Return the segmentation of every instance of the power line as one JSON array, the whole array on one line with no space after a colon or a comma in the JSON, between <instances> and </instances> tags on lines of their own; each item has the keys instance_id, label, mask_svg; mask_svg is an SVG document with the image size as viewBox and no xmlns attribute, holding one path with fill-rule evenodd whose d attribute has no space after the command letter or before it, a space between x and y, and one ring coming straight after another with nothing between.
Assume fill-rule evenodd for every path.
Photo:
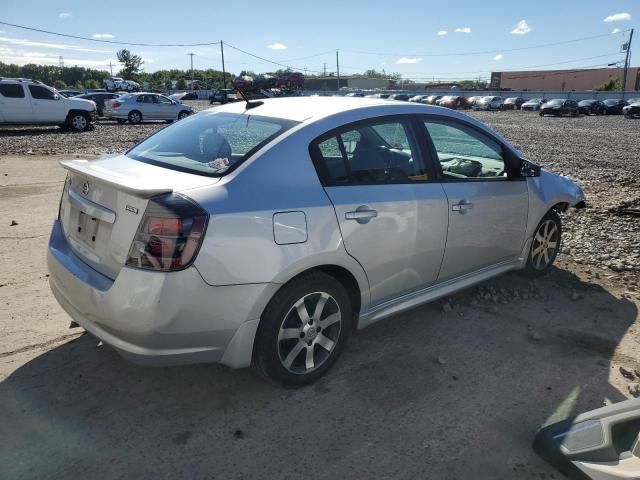
<instances>
[{"instance_id":1,"label":"power line","mask_svg":"<svg viewBox=\"0 0 640 480\"><path fill-rule=\"evenodd\" d=\"M280 66L286 69L295 68L290 65L285 64L272 60L266 58L249 52L234 46L224 41L223 44L231 48L240 52L268 63ZM320 73L320 71L307 70L314 73ZM303 68L295 67L296 70L303 70Z\"/></svg>"},{"instance_id":2,"label":"power line","mask_svg":"<svg viewBox=\"0 0 640 480\"><path fill-rule=\"evenodd\" d=\"M415 57L441 57L456 56L479 55L484 55L533 49L543 48L571 43L579 42L592 39L607 37L611 37L612 34L608 33L609 34L604 34L551 43L537 45L525 47L519 47L507 49L487 50L483 51L467 52L443 53L427 53L423 54L411 53L390 53L374 52L352 51L354 53L368 55L386 56ZM627 29L617 33L622 33L628 31Z\"/></svg>"},{"instance_id":3,"label":"power line","mask_svg":"<svg viewBox=\"0 0 640 480\"><path fill-rule=\"evenodd\" d=\"M153 47L186 47L205 46L218 45L220 41L201 43L179 44L158 44L142 43L118 41L112 40L98 39L49 31L37 28L24 26L2 21L0 21L0 24L26 30L58 36L101 43L138 46Z\"/></svg>"}]
</instances>

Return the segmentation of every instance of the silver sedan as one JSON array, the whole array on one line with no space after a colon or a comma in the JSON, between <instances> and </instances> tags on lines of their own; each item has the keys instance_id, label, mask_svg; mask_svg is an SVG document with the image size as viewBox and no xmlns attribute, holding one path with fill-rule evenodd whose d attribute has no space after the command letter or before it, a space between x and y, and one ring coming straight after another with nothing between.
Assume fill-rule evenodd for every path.
<instances>
[{"instance_id":1,"label":"silver sedan","mask_svg":"<svg viewBox=\"0 0 640 480\"><path fill-rule=\"evenodd\" d=\"M352 330L514 269L540 276L552 266L561 243L561 210L584 206L584 192L570 180L540 168L485 125L457 111L418 104L359 98L305 97L235 103L198 113L154 134L121 156L93 161L71 160L61 163L68 173L47 253L51 288L60 304L75 321L130 360L150 365L216 361L235 368L253 366L269 378L289 386L310 383L325 373L342 353Z\"/></svg>"},{"instance_id":2,"label":"silver sedan","mask_svg":"<svg viewBox=\"0 0 640 480\"><path fill-rule=\"evenodd\" d=\"M105 101L104 114L107 118L115 119L120 123L130 122L136 124L149 120L163 120L168 121L179 120L193 113L193 108L178 101L173 100L163 95L151 93L134 93L121 95L116 99Z\"/></svg>"}]
</instances>

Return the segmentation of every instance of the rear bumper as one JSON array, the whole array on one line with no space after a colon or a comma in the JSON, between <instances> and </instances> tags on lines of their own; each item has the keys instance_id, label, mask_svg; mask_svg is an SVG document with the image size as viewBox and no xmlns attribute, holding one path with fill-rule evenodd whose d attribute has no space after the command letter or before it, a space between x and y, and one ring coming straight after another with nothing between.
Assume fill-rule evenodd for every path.
<instances>
[{"instance_id":1,"label":"rear bumper","mask_svg":"<svg viewBox=\"0 0 640 480\"><path fill-rule=\"evenodd\" d=\"M75 255L63 235L60 223L56 220L50 239L47 258L51 289L56 299L71 318L91 333L116 349L123 357L136 363L147 365L169 365L206 362L219 362L235 368L250 366L254 338L261 312L279 285L272 284L251 284L213 287L205 283L194 266L180 272L161 273L123 267L114 281L92 269Z\"/></svg>"}]
</instances>

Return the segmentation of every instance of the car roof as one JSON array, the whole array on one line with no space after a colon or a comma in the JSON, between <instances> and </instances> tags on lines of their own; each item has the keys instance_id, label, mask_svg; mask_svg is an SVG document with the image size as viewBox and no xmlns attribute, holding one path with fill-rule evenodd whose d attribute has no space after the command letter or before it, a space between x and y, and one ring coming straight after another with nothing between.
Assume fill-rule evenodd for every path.
<instances>
[{"instance_id":1,"label":"car roof","mask_svg":"<svg viewBox=\"0 0 640 480\"><path fill-rule=\"evenodd\" d=\"M344 114L357 111L366 112L366 117L371 118L379 116L406 114L435 114L440 116L460 119L484 129L488 129L488 127L474 118L459 111L437 106L427 105L421 103L361 97L289 97L265 99L260 100L264 104L247 110L244 100L211 108L205 112L222 112L239 114L249 116L253 115L276 118L298 122L311 123L328 117L340 117ZM339 123L344 119L336 118L336 122ZM353 117L351 114L344 117Z\"/></svg>"}]
</instances>

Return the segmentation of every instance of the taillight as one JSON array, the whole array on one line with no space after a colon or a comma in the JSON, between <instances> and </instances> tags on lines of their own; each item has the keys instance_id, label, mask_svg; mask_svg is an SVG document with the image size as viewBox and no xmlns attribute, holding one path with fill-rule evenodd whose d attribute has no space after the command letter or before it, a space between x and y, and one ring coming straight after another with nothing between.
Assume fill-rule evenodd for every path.
<instances>
[{"instance_id":1,"label":"taillight","mask_svg":"<svg viewBox=\"0 0 640 480\"><path fill-rule=\"evenodd\" d=\"M198 206L188 199L179 195L171 194L151 200L148 205L129 252L126 265L146 269L162 271L171 271L183 269L191 265L200 247L207 224L208 214Z\"/></svg>"},{"instance_id":2,"label":"taillight","mask_svg":"<svg viewBox=\"0 0 640 480\"><path fill-rule=\"evenodd\" d=\"M121 104L120 102L114 101L113 103L112 101L111 107L114 109L120 108Z\"/></svg>"}]
</instances>

